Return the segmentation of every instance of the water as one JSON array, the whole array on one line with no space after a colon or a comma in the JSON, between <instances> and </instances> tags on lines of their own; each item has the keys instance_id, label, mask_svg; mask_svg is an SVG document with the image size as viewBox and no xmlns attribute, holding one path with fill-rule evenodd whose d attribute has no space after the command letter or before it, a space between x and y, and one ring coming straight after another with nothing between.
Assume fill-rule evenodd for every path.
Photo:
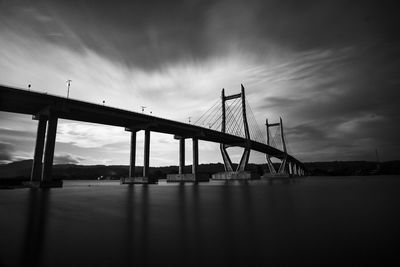
<instances>
[{"instance_id":1,"label":"water","mask_svg":"<svg viewBox=\"0 0 400 267\"><path fill-rule=\"evenodd\" d=\"M398 254L400 231L400 176L377 176L373 177L341 177L335 178L313 177L284 182L253 181L247 184L218 182L196 185L161 184L146 186L134 186L120 185L116 182L78 181L65 181L63 189L39 190L20 189L0 191L0 266L28 265L33 266L110 266L142 264L185 265L224 265L326 263L340 264L347 263L400 263Z\"/></svg>"}]
</instances>

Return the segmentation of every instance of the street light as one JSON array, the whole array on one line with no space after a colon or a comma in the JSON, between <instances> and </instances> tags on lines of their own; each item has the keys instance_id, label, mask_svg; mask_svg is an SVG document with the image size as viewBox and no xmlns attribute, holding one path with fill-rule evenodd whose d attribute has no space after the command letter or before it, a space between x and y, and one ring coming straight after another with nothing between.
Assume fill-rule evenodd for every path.
<instances>
[{"instance_id":1,"label":"street light","mask_svg":"<svg viewBox=\"0 0 400 267\"><path fill-rule=\"evenodd\" d=\"M67 98L69 98L69 96L70 84L72 80L68 80L66 81L68 84L68 89L67 94Z\"/></svg>"}]
</instances>

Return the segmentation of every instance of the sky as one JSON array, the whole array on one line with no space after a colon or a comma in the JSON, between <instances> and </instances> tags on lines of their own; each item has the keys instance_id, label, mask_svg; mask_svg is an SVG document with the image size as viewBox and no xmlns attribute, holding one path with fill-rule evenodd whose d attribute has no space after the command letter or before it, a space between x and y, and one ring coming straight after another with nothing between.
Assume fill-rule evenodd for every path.
<instances>
[{"instance_id":1,"label":"sky","mask_svg":"<svg viewBox=\"0 0 400 267\"><path fill-rule=\"evenodd\" d=\"M262 130L266 117L271 123L282 117L289 152L302 161L376 160L375 149L379 152L380 160L399 160L400 35L399 18L395 7L396 1L300 1L296 0L264 1L82 1L44 1L0 0L0 84L27 89L31 83L31 90L63 96L67 94L67 80L71 79L70 98L141 112L141 106L145 106L144 113L184 122L194 121L219 99L223 87L228 94L240 93L240 83L246 88L246 97ZM97 164L129 164L130 133L120 128L59 119L54 163ZM32 158L36 135L37 123L31 116L0 112L0 164ZM177 165L179 143L169 135L151 133L151 166ZM218 144L199 142L200 163L222 162ZM137 164L141 165L143 158L143 132L138 133ZM265 155L252 151L250 162L265 163ZM185 164L191 165L191 141L187 140ZM230 151L235 162L240 159L241 149L234 148Z\"/></svg>"}]
</instances>

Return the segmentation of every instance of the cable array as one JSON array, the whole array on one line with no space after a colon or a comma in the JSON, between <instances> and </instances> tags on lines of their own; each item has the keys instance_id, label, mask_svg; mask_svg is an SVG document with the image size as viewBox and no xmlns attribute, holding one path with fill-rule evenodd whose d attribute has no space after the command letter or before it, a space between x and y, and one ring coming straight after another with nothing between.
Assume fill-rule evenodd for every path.
<instances>
[{"instance_id":1,"label":"cable array","mask_svg":"<svg viewBox=\"0 0 400 267\"><path fill-rule=\"evenodd\" d=\"M260 143L265 143L265 139L264 135L259 126L252 110L250 104L249 104L246 99L246 108L247 118L249 129L251 139Z\"/></svg>"},{"instance_id":2,"label":"cable array","mask_svg":"<svg viewBox=\"0 0 400 267\"><path fill-rule=\"evenodd\" d=\"M233 100L225 102L225 132L239 137L246 138L243 116L242 98L237 98ZM202 127L218 131L222 131L222 105L221 100L218 100L204 113L194 122L194 124ZM248 127L249 129L250 139L261 143L265 143L265 137L259 126L249 103L246 100L245 104Z\"/></svg>"},{"instance_id":3,"label":"cable array","mask_svg":"<svg viewBox=\"0 0 400 267\"><path fill-rule=\"evenodd\" d=\"M246 138L243 116L243 104L241 98L236 98L230 101L225 101L225 133L244 138ZM222 122L223 124L222 115L222 104L220 98L205 112L194 122L195 125L210 129L217 131L222 131ZM250 140L266 144L266 137L264 131L261 130L251 107L247 100L245 102L246 116L249 132ZM269 145L280 150L283 150L282 138L280 128L279 126L269 128ZM286 148L290 151L290 146ZM284 137L286 141L286 136L284 136Z\"/></svg>"}]
</instances>

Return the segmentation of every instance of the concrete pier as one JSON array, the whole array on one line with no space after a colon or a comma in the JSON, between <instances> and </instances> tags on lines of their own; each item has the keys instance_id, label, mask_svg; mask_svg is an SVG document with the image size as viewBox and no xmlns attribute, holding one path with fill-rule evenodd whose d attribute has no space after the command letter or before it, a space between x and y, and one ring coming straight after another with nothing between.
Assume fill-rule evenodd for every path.
<instances>
[{"instance_id":1,"label":"concrete pier","mask_svg":"<svg viewBox=\"0 0 400 267\"><path fill-rule=\"evenodd\" d=\"M134 177L135 173L136 159L136 131L132 131L131 134L130 152L130 160L129 173L129 177Z\"/></svg>"},{"instance_id":2,"label":"concrete pier","mask_svg":"<svg viewBox=\"0 0 400 267\"><path fill-rule=\"evenodd\" d=\"M213 174L212 175L212 179L215 180L249 180L260 179L260 176L257 174L253 173L249 171L235 171L231 172L221 172Z\"/></svg>"},{"instance_id":3,"label":"concrete pier","mask_svg":"<svg viewBox=\"0 0 400 267\"><path fill-rule=\"evenodd\" d=\"M52 171L54 155L55 144L58 119L56 116L52 115L49 118L48 123L47 134L46 139L43 168L42 181L51 181L52 179Z\"/></svg>"},{"instance_id":4,"label":"concrete pier","mask_svg":"<svg viewBox=\"0 0 400 267\"><path fill-rule=\"evenodd\" d=\"M288 172L290 176L291 176L295 175L293 173L292 163L290 162L288 162Z\"/></svg>"},{"instance_id":5,"label":"concrete pier","mask_svg":"<svg viewBox=\"0 0 400 267\"><path fill-rule=\"evenodd\" d=\"M38 119L38 124L36 140L32 169L31 174L31 182L39 182L41 181L42 169L42 163L44 147L45 139L46 132L47 120L44 116L40 116Z\"/></svg>"},{"instance_id":6,"label":"concrete pier","mask_svg":"<svg viewBox=\"0 0 400 267\"><path fill-rule=\"evenodd\" d=\"M198 172L198 139L196 138L192 138L192 145L193 159L192 170L192 174L196 175Z\"/></svg>"},{"instance_id":7,"label":"concrete pier","mask_svg":"<svg viewBox=\"0 0 400 267\"><path fill-rule=\"evenodd\" d=\"M136 130L132 130L131 133L130 160L129 177L119 179L121 184L154 184L158 181L150 178L149 179L149 174L150 152L150 130L146 129L144 133L144 154L143 177L134 177L135 172L136 150Z\"/></svg>"},{"instance_id":8,"label":"concrete pier","mask_svg":"<svg viewBox=\"0 0 400 267\"><path fill-rule=\"evenodd\" d=\"M207 174L201 173L197 173L196 175L192 173L188 173L184 174L168 174L167 177L167 181L168 183L185 182L207 182L211 179L210 178Z\"/></svg>"},{"instance_id":9,"label":"concrete pier","mask_svg":"<svg viewBox=\"0 0 400 267\"><path fill-rule=\"evenodd\" d=\"M180 139L179 140L179 174L184 174L185 160L185 140L186 139L182 138Z\"/></svg>"},{"instance_id":10,"label":"concrete pier","mask_svg":"<svg viewBox=\"0 0 400 267\"><path fill-rule=\"evenodd\" d=\"M179 173L177 174L168 174L167 177L167 182L204 182L209 181L209 176L206 174L202 174L198 173L198 139L196 138L192 138L192 148L193 156L192 173L185 173L183 172L184 162L184 155L185 151L184 147L184 139L182 138L183 139L179 139L180 144L179 165Z\"/></svg>"},{"instance_id":11,"label":"concrete pier","mask_svg":"<svg viewBox=\"0 0 400 267\"><path fill-rule=\"evenodd\" d=\"M54 114L50 114L49 118L47 120L44 116L39 116L36 143L35 147L34 158L31 175L31 181L23 183L27 186L34 188L43 188L62 187L62 181L52 179L52 172L54 153L56 137L58 118ZM46 140L45 139L46 125L46 121L48 121ZM44 146L44 159L42 165L43 150Z\"/></svg>"},{"instance_id":12,"label":"concrete pier","mask_svg":"<svg viewBox=\"0 0 400 267\"><path fill-rule=\"evenodd\" d=\"M144 146L144 159L143 172L143 176L144 178L148 178L149 174L150 153L150 131L146 129L145 131Z\"/></svg>"}]
</instances>

